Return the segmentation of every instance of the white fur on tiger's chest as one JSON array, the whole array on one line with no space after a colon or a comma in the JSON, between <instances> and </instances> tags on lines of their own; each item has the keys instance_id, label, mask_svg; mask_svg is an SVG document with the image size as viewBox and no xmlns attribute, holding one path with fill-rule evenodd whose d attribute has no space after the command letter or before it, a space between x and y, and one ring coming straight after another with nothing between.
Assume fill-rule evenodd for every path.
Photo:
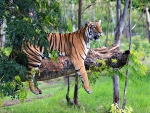
<instances>
[{"instance_id":1,"label":"white fur on tiger's chest","mask_svg":"<svg viewBox=\"0 0 150 113\"><path fill-rule=\"evenodd\" d=\"M59 55L62 56L66 56L65 52L59 52Z\"/></svg>"},{"instance_id":2,"label":"white fur on tiger's chest","mask_svg":"<svg viewBox=\"0 0 150 113\"><path fill-rule=\"evenodd\" d=\"M87 54L84 56L84 60L85 59L87 55L89 51L90 50L86 48L85 50L85 54Z\"/></svg>"},{"instance_id":3,"label":"white fur on tiger's chest","mask_svg":"<svg viewBox=\"0 0 150 113\"><path fill-rule=\"evenodd\" d=\"M37 71L38 71L40 66L41 66L41 63L37 63L38 67L33 68Z\"/></svg>"},{"instance_id":4,"label":"white fur on tiger's chest","mask_svg":"<svg viewBox=\"0 0 150 113\"><path fill-rule=\"evenodd\" d=\"M87 55L90 48L90 43L88 43L86 44L83 40L82 43L84 47L84 51L85 55L84 53L83 58L85 59Z\"/></svg>"}]
</instances>

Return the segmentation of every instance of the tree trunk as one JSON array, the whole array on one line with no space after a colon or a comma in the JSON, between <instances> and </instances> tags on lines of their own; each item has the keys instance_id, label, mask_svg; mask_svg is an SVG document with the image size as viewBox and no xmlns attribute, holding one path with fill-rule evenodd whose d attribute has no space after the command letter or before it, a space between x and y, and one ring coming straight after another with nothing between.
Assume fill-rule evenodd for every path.
<instances>
[{"instance_id":1,"label":"tree trunk","mask_svg":"<svg viewBox=\"0 0 150 113\"><path fill-rule=\"evenodd\" d=\"M75 78L75 82L74 95L74 104L78 105L78 75L76 74ZM79 29L82 27L81 22L81 17L82 19L81 15L82 17L81 11L82 13L82 0L77 1L79 2L78 16L78 29Z\"/></svg>"},{"instance_id":2,"label":"tree trunk","mask_svg":"<svg viewBox=\"0 0 150 113\"><path fill-rule=\"evenodd\" d=\"M120 95L119 91L120 93L119 88L119 83L118 85L119 81L119 77L117 76L113 76L113 89L114 93L113 91L114 98L113 96L113 101L116 105L116 102L119 107L120 105Z\"/></svg>"},{"instance_id":3,"label":"tree trunk","mask_svg":"<svg viewBox=\"0 0 150 113\"><path fill-rule=\"evenodd\" d=\"M129 0L126 0L125 2L123 14L121 14L121 0L117 0L116 11L117 12L116 17L117 22L115 23L117 24L114 32L114 44L120 46L120 42L122 33L124 27L125 19L127 13L128 3L129 5ZM119 86L119 85L118 81L114 81L117 85L118 86ZM115 98L121 99L119 98L121 97L117 98L119 97L115 97L117 95L114 95L114 99ZM116 91L120 91L118 90L120 89L116 90ZM113 94L119 93L117 92ZM118 106L120 107L119 104ZM115 78L114 80L116 80ZM116 87L118 88L120 87ZM118 101L120 101L119 99ZM115 101L114 102L115 104Z\"/></svg>"},{"instance_id":4,"label":"tree trunk","mask_svg":"<svg viewBox=\"0 0 150 113\"><path fill-rule=\"evenodd\" d=\"M60 11L59 21L58 19L59 23L60 26L59 27L59 32L61 35L63 31L62 26L62 15Z\"/></svg>"},{"instance_id":5,"label":"tree trunk","mask_svg":"<svg viewBox=\"0 0 150 113\"><path fill-rule=\"evenodd\" d=\"M149 41L150 44L150 18L149 14L148 7L146 7L146 16L147 28L147 37Z\"/></svg>"},{"instance_id":6,"label":"tree trunk","mask_svg":"<svg viewBox=\"0 0 150 113\"><path fill-rule=\"evenodd\" d=\"M74 3L71 4L72 8L72 30L74 33L75 29L75 22L74 24L75 19L74 8Z\"/></svg>"},{"instance_id":7,"label":"tree trunk","mask_svg":"<svg viewBox=\"0 0 150 113\"><path fill-rule=\"evenodd\" d=\"M107 25L106 34L106 38L105 47L109 46L108 45L108 40L109 30L110 18L109 17L111 16L110 13L110 3L109 5L108 8L109 6L108 10L108 19L107 23L108 21Z\"/></svg>"},{"instance_id":8,"label":"tree trunk","mask_svg":"<svg viewBox=\"0 0 150 113\"><path fill-rule=\"evenodd\" d=\"M130 5L129 18L129 33L130 37L129 50L131 50L132 40L132 0L130 0ZM125 109L126 103L126 96L128 81L129 69L127 69L126 72L126 78L124 88L123 100L122 109ZM128 66L130 62L128 60Z\"/></svg>"},{"instance_id":9,"label":"tree trunk","mask_svg":"<svg viewBox=\"0 0 150 113\"><path fill-rule=\"evenodd\" d=\"M120 68L124 66L127 63L130 52L130 51L126 50L128 51L120 52L118 46L114 46L110 48L103 47L95 49L90 49L90 51L87 56L85 60L85 66L86 70L89 70L89 67L91 71L97 71L97 67L101 67L102 65L102 63L96 61L99 60L103 60L105 61L107 66L109 67L116 68ZM36 79L37 81L41 81L51 79L57 78L62 76L66 76L72 74L74 74L76 72L73 65L72 64L69 58L69 57L64 56L66 57L60 57L57 59L57 63L52 60L47 59L43 59L40 68L40 72L41 72L40 76L38 75L36 75ZM113 63L112 60L112 59L116 59L117 61L117 63Z\"/></svg>"},{"instance_id":10,"label":"tree trunk","mask_svg":"<svg viewBox=\"0 0 150 113\"><path fill-rule=\"evenodd\" d=\"M114 26L116 22L115 23L114 12L113 11L111 1L109 5L110 7L109 6L110 12L110 14L112 21L113 24L112 27L114 30Z\"/></svg>"},{"instance_id":11,"label":"tree trunk","mask_svg":"<svg viewBox=\"0 0 150 113\"><path fill-rule=\"evenodd\" d=\"M6 19L4 19L2 25L0 27L0 47L3 47L5 45L6 41L6 37L5 33L6 33L4 30L5 27L7 27L6 24Z\"/></svg>"},{"instance_id":12,"label":"tree trunk","mask_svg":"<svg viewBox=\"0 0 150 113\"><path fill-rule=\"evenodd\" d=\"M82 0L77 1L79 2L78 17L78 28L79 30L82 26L81 24L82 12L81 14L82 10Z\"/></svg>"},{"instance_id":13,"label":"tree trunk","mask_svg":"<svg viewBox=\"0 0 150 113\"><path fill-rule=\"evenodd\" d=\"M116 24L117 24L115 29L114 36L114 44L118 44L120 47L120 40L124 26L125 18L127 13L128 3L129 5L129 0L126 0L125 3L123 14L121 16L121 0L117 0L116 13L117 11L117 20Z\"/></svg>"},{"instance_id":14,"label":"tree trunk","mask_svg":"<svg viewBox=\"0 0 150 113\"><path fill-rule=\"evenodd\" d=\"M0 47L2 47L2 24L0 24Z\"/></svg>"},{"instance_id":15,"label":"tree trunk","mask_svg":"<svg viewBox=\"0 0 150 113\"><path fill-rule=\"evenodd\" d=\"M121 0L117 0L116 11L116 26L114 34L114 44L119 44L120 46L120 39L121 33L120 28L121 30L120 26L121 28Z\"/></svg>"}]
</instances>

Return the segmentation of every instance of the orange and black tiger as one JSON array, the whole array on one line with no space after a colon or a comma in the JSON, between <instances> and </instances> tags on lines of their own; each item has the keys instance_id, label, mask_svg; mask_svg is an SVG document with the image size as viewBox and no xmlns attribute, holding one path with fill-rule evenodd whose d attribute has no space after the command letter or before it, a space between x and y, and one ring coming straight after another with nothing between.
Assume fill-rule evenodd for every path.
<instances>
[{"instance_id":1,"label":"orange and black tiger","mask_svg":"<svg viewBox=\"0 0 150 113\"><path fill-rule=\"evenodd\" d=\"M50 51L55 50L56 50L63 56L69 56L71 61L75 68L76 72L82 79L83 85L84 85L84 89L89 93L91 93L92 92L90 88L87 73L85 69L84 62L90 48L90 42L94 40L99 40L102 33L102 30L100 26L101 22L101 20L97 21L99 22L86 22L84 27L76 31L77 32L63 34L51 33L48 35L47 39L49 43L49 47ZM23 49L23 50L26 54L28 59L28 68L30 69L35 68L33 69L38 70L40 65L41 65L41 62L43 55L44 48L42 47L43 48L36 46L36 47L32 45L29 43L27 43L27 49ZM41 93L41 91L37 86L35 89L33 80L31 79L29 82L30 89L33 93L37 94ZM33 75L32 75L33 77L35 76Z\"/></svg>"}]
</instances>

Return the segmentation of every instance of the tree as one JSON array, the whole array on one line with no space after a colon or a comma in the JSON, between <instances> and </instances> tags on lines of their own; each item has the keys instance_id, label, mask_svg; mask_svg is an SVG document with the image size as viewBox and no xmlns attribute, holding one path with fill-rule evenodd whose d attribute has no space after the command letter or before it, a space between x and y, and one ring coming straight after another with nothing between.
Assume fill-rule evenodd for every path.
<instances>
[{"instance_id":1,"label":"tree","mask_svg":"<svg viewBox=\"0 0 150 113\"><path fill-rule=\"evenodd\" d=\"M150 18L149 14L148 7L145 8L146 12L146 16L147 26L147 37L149 41L150 44Z\"/></svg>"},{"instance_id":2,"label":"tree","mask_svg":"<svg viewBox=\"0 0 150 113\"><path fill-rule=\"evenodd\" d=\"M127 14L127 10L129 6L128 4L130 3L129 20L129 33L130 37L129 44L129 50L131 50L132 42L132 22L131 24L132 18L131 14L132 12L132 0L128 1L130 0L125 0L124 3L125 3L124 5L124 9L122 14L121 11L122 13L121 8L121 0L117 0L116 10L117 16L116 15L117 19L116 17L117 22L114 34L115 34L114 37L114 44L116 44L120 46L121 41L120 43L120 41L123 29L124 29L125 18ZM120 105L119 89L118 85L119 87L118 80L119 78L116 79L115 75L113 78L114 80L114 84L117 86L115 90L114 89L114 93L115 95L116 93L116 97L114 94L114 100L116 100L113 102L118 104L119 107ZM126 103L126 94L128 81L129 69L129 68L127 68L126 73L126 78L124 88L124 93L123 98L122 109L125 109ZM138 9L140 6L140 10L143 10L143 6L141 7L138 2L133 0L134 2L133 7L136 7L136 9L138 5ZM128 66L130 67L130 65L128 61ZM115 86L114 87L115 89Z\"/></svg>"},{"instance_id":3,"label":"tree","mask_svg":"<svg viewBox=\"0 0 150 113\"><path fill-rule=\"evenodd\" d=\"M127 12L129 1L130 0L125 0L124 9L122 14L121 4L121 0L117 0L116 3L117 1L116 9L116 13L117 11L116 16L116 27L114 33L114 44L116 44L120 45L120 40L124 26L125 20L126 14L127 16Z\"/></svg>"},{"instance_id":4,"label":"tree","mask_svg":"<svg viewBox=\"0 0 150 113\"><path fill-rule=\"evenodd\" d=\"M130 13L129 18L129 29L130 39L129 46L129 50L131 50L132 44L132 30L130 29L132 29L131 25L132 27L132 21L131 23L132 19L131 21L132 17L131 14L132 16L132 0L130 0L130 8L129 15ZM128 81L129 69L127 69L126 72L126 78L125 82L124 89L123 101L122 108L125 109L126 103L126 96ZM128 64L129 66L129 62L128 60Z\"/></svg>"},{"instance_id":5,"label":"tree","mask_svg":"<svg viewBox=\"0 0 150 113\"><path fill-rule=\"evenodd\" d=\"M122 14L121 4L121 0L117 0L116 3L117 4L116 7L116 27L114 33L114 44L116 44L120 46L120 40L124 26L126 14L127 14L127 11L129 0L127 0L125 1L124 10ZM115 103L119 104L117 105L120 106L120 102L119 87L119 78L115 76L113 76L114 86L114 103Z\"/></svg>"},{"instance_id":6,"label":"tree","mask_svg":"<svg viewBox=\"0 0 150 113\"><path fill-rule=\"evenodd\" d=\"M39 46L43 46L45 47L45 51L47 51L48 45L46 38L47 40L47 33L51 31L54 27L57 29L59 28L58 23L58 19L60 10L59 7L59 3L54 0L49 1L51 2L46 1L30 0L21 0L23 1L17 0L13 1L13 0L9 1L5 0L1 0L0 3L0 19L1 25L6 19L7 25L4 29L6 33L7 43L4 45L8 48L0 48L0 90L0 97L2 97L2 95L6 96L10 95L15 98L16 96L21 94L22 93L19 94L16 92L19 88L20 92L22 88L22 84L20 81L17 76L23 77L27 75L27 70L24 66L19 64L20 63L25 65L26 59L26 57L22 54L20 49L22 44L24 43L24 40L30 41L33 45L38 44ZM8 54L11 51L10 48L12 48L13 53L16 53L10 58ZM19 56L17 62L13 59L18 56ZM34 36L34 41L33 39Z\"/></svg>"},{"instance_id":7,"label":"tree","mask_svg":"<svg viewBox=\"0 0 150 113\"><path fill-rule=\"evenodd\" d=\"M78 104L78 76L76 75L75 79L75 83L74 96L74 102L77 106ZM78 28L79 30L82 26L81 27L81 23L82 13L81 15L82 9L82 0L78 0L79 5L78 12Z\"/></svg>"}]
</instances>

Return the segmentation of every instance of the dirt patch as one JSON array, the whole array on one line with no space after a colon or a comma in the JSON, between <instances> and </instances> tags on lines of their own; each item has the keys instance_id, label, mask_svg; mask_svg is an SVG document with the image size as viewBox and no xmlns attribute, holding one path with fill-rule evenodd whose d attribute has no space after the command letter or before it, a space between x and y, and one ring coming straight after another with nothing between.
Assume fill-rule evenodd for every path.
<instances>
[{"instance_id":1,"label":"dirt patch","mask_svg":"<svg viewBox=\"0 0 150 113\"><path fill-rule=\"evenodd\" d=\"M20 103L20 100L7 100L9 101L5 101L3 104L3 108L4 107L15 105ZM49 95L37 96L33 98L27 99L26 98L25 102L29 102L34 100L37 99L41 99L45 98L50 97L53 95L51 94L47 94Z\"/></svg>"},{"instance_id":2,"label":"dirt patch","mask_svg":"<svg viewBox=\"0 0 150 113\"><path fill-rule=\"evenodd\" d=\"M38 83L42 84L41 87L42 85L42 90L49 88L51 88L53 84L55 87L55 84L58 84L58 82L64 80L65 82L64 77L59 77L61 78L51 79L53 80L42 81L38 81ZM36 95L32 98L29 98L25 100L25 104L27 102L34 101L36 99L42 99L47 98L52 96L52 94L47 94L45 95ZM10 106L18 104L20 104L20 100L14 99L16 100L8 100L4 101L3 106L4 107ZM64 85L60 87L60 90L64 89ZM45 86L46 84L51 85L49 86Z\"/></svg>"}]
</instances>

